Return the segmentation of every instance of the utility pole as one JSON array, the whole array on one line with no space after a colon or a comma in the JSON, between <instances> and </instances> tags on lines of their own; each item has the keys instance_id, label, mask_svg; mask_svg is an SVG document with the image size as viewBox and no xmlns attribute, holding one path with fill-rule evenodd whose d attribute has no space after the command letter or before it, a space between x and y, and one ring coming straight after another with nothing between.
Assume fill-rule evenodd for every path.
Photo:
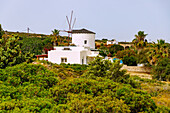
<instances>
[{"instance_id":1,"label":"utility pole","mask_svg":"<svg viewBox=\"0 0 170 113\"><path fill-rule=\"evenodd\" d=\"M28 35L29 34L30 28L28 26L27 31Z\"/></svg>"}]
</instances>

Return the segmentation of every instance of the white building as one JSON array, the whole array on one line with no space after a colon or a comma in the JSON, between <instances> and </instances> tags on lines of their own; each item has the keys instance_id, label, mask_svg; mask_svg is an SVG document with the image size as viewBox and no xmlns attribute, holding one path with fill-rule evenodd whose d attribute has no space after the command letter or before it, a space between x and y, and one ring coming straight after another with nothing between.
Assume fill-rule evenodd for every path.
<instances>
[{"instance_id":1,"label":"white building","mask_svg":"<svg viewBox=\"0 0 170 113\"><path fill-rule=\"evenodd\" d=\"M76 45L76 47L71 46L63 47L54 47L55 50L48 51L48 61L52 62L53 63L58 63L58 64L62 63L79 64L88 64L88 62L92 61L99 53L99 51L95 50L95 33L87 30L86 29L82 29L80 30L73 30L72 33L72 43Z\"/></svg>"},{"instance_id":2,"label":"white building","mask_svg":"<svg viewBox=\"0 0 170 113\"><path fill-rule=\"evenodd\" d=\"M107 45L112 44L117 44L119 43L115 40L110 41L112 40L108 40L107 43Z\"/></svg>"}]
</instances>

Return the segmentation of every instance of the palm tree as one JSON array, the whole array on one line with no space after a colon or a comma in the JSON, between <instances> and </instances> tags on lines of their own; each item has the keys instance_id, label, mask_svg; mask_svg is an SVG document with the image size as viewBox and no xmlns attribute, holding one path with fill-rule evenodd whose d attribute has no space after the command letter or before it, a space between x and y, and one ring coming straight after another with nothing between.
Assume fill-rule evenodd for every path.
<instances>
[{"instance_id":1,"label":"palm tree","mask_svg":"<svg viewBox=\"0 0 170 113\"><path fill-rule=\"evenodd\" d=\"M59 32L61 31L54 29L52 32L52 33L54 37L52 37L52 41L54 46L56 46L56 41L59 37Z\"/></svg>"},{"instance_id":2,"label":"palm tree","mask_svg":"<svg viewBox=\"0 0 170 113\"><path fill-rule=\"evenodd\" d=\"M157 40L157 44L155 43L152 44L147 54L148 60L151 65L156 65L157 61L161 58L169 57L169 48L168 44L165 43L165 40L159 39L161 40Z\"/></svg>"},{"instance_id":3,"label":"palm tree","mask_svg":"<svg viewBox=\"0 0 170 113\"><path fill-rule=\"evenodd\" d=\"M135 35L135 40L134 38L132 42L134 42L134 44L137 49L144 48L146 46L147 40L144 38L149 34L144 34L144 31L139 31L137 35Z\"/></svg>"},{"instance_id":4,"label":"palm tree","mask_svg":"<svg viewBox=\"0 0 170 113\"><path fill-rule=\"evenodd\" d=\"M139 31L137 35L135 35L136 38L138 42L143 41L144 41L145 37L149 34L144 34L144 31Z\"/></svg>"}]
</instances>

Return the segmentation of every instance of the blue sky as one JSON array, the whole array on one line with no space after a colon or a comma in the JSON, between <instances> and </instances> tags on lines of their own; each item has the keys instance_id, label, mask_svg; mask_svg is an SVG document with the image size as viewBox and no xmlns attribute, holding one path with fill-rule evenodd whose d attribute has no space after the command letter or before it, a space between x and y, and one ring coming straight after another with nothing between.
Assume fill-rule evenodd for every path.
<instances>
[{"instance_id":1,"label":"blue sky","mask_svg":"<svg viewBox=\"0 0 170 113\"><path fill-rule=\"evenodd\" d=\"M119 41L132 41L136 33L141 30L148 34L146 38L150 41L155 41L158 39L163 39L170 43L170 0L0 0L0 22L4 30L13 31L17 31L24 32L28 26L34 32L36 33L51 34L51 30L56 29L65 30L69 29L66 20L66 15L70 17L71 10L74 10L74 16L77 20L74 28L78 29L81 28L86 28L95 32L96 32L96 39L108 38L109 39L115 39Z\"/></svg>"}]
</instances>

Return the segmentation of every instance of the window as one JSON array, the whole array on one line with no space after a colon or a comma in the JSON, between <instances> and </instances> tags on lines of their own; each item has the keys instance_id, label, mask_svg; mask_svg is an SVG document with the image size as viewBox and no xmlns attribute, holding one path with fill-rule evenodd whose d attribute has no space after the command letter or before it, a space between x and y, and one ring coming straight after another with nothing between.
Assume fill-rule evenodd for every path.
<instances>
[{"instance_id":1,"label":"window","mask_svg":"<svg viewBox=\"0 0 170 113\"><path fill-rule=\"evenodd\" d=\"M67 58L61 58L61 63L66 63L67 62Z\"/></svg>"},{"instance_id":2,"label":"window","mask_svg":"<svg viewBox=\"0 0 170 113\"><path fill-rule=\"evenodd\" d=\"M84 40L84 44L87 44L87 40Z\"/></svg>"}]
</instances>

